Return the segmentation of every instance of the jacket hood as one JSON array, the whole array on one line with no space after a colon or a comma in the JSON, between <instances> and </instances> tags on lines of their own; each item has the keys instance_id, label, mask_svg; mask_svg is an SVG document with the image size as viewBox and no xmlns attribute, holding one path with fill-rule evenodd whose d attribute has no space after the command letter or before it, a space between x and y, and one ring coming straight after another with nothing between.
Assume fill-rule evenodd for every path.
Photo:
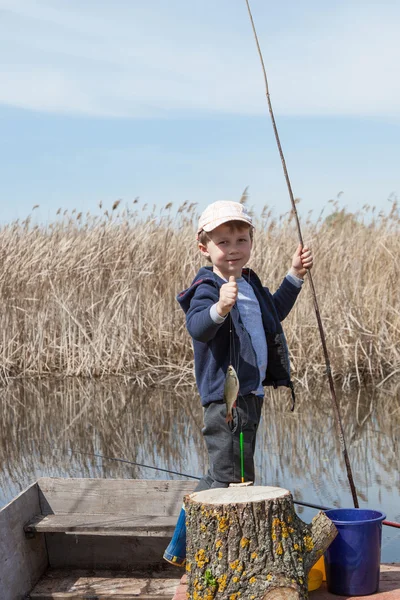
<instances>
[{"instance_id":1,"label":"jacket hood","mask_svg":"<svg viewBox=\"0 0 400 600\"><path fill-rule=\"evenodd\" d=\"M208 284L213 286L218 290L224 282L221 278L214 273L211 266L207 267L201 267L189 287L178 294L177 299L178 302L181 306L185 313L186 313L189 308L191 300L199 284Z\"/></svg>"}]
</instances>

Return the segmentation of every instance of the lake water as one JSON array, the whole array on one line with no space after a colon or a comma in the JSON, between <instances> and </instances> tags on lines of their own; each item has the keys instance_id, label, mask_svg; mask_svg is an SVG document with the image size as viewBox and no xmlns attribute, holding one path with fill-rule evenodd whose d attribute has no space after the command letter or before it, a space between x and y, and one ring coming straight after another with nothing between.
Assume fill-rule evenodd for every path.
<instances>
[{"instance_id":1,"label":"lake water","mask_svg":"<svg viewBox=\"0 0 400 600\"><path fill-rule=\"evenodd\" d=\"M0 423L0 506L4 505L18 493L41 476L175 479L179 476L90 456L94 454L120 458L200 477L207 467L207 458L201 432L202 424L202 408L195 390L179 391L172 389L140 389L118 378L106 381L80 380L44 380L37 382L14 383L0 392L2 417ZM299 392L295 413L290 412L290 402L287 393L269 392L264 403L262 421L259 429L255 461L258 484L284 487L292 492L295 500L331 507L353 507L352 498L337 434L328 389ZM400 522L400 385L373 393L367 390L347 394L338 392L346 441L360 506L385 512L388 520ZM400 530L383 526L382 562L400 562ZM297 511L306 523L316 514L315 510L298 506Z\"/></svg>"}]
</instances>

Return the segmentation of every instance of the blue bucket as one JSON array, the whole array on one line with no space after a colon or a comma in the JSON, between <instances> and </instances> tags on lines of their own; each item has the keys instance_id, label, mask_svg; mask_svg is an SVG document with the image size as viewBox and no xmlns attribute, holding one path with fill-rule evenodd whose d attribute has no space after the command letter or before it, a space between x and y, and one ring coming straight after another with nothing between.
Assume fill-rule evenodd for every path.
<instances>
[{"instance_id":1,"label":"blue bucket","mask_svg":"<svg viewBox=\"0 0 400 600\"><path fill-rule=\"evenodd\" d=\"M335 509L324 511L338 529L338 534L324 555L328 589L331 593L339 595L368 595L377 592L379 587L381 547L382 521L387 517L382 512L372 510L355 508L353 509Z\"/></svg>"}]
</instances>

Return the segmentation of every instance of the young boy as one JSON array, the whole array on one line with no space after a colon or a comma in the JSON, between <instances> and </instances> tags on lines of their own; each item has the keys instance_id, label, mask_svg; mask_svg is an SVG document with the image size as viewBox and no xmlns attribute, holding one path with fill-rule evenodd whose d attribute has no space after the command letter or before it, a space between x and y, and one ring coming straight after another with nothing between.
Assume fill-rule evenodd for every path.
<instances>
[{"instance_id":1,"label":"young boy","mask_svg":"<svg viewBox=\"0 0 400 600\"><path fill-rule=\"evenodd\" d=\"M227 201L219 201L208 206L200 217L197 234L199 250L213 265L201 268L189 288L181 293L177 299L186 314L186 325L193 342L196 380L204 411L204 436L209 458L209 470L197 486L196 491L212 488L225 487L241 481L241 466L239 436L243 430L244 446L244 481L254 481L254 454L257 430L260 419L264 393L263 386L286 386L291 388L294 402L293 386L290 377L289 355L281 324L292 308L300 291L304 275L314 262L309 248L299 246L293 257L291 268L277 291L272 295L250 268L244 268L250 258L253 238L252 220L243 204ZM173 536L163 558L176 565L184 566L186 557L186 541L185 512L183 507ZM227 369L232 364L239 379L239 392L232 422L227 422L224 388Z\"/></svg>"}]
</instances>

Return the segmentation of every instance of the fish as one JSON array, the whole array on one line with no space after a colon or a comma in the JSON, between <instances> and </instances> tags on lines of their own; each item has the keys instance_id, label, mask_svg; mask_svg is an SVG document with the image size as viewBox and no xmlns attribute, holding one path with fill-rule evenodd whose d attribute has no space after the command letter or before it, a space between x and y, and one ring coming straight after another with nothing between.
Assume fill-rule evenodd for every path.
<instances>
[{"instance_id":1,"label":"fish","mask_svg":"<svg viewBox=\"0 0 400 600\"><path fill-rule=\"evenodd\" d=\"M224 398L226 405L227 412L226 417L227 424L233 420L232 412L232 408L236 407L236 402L239 391L239 382L238 377L234 368L232 365L229 365L227 371L225 380L224 391Z\"/></svg>"}]
</instances>

